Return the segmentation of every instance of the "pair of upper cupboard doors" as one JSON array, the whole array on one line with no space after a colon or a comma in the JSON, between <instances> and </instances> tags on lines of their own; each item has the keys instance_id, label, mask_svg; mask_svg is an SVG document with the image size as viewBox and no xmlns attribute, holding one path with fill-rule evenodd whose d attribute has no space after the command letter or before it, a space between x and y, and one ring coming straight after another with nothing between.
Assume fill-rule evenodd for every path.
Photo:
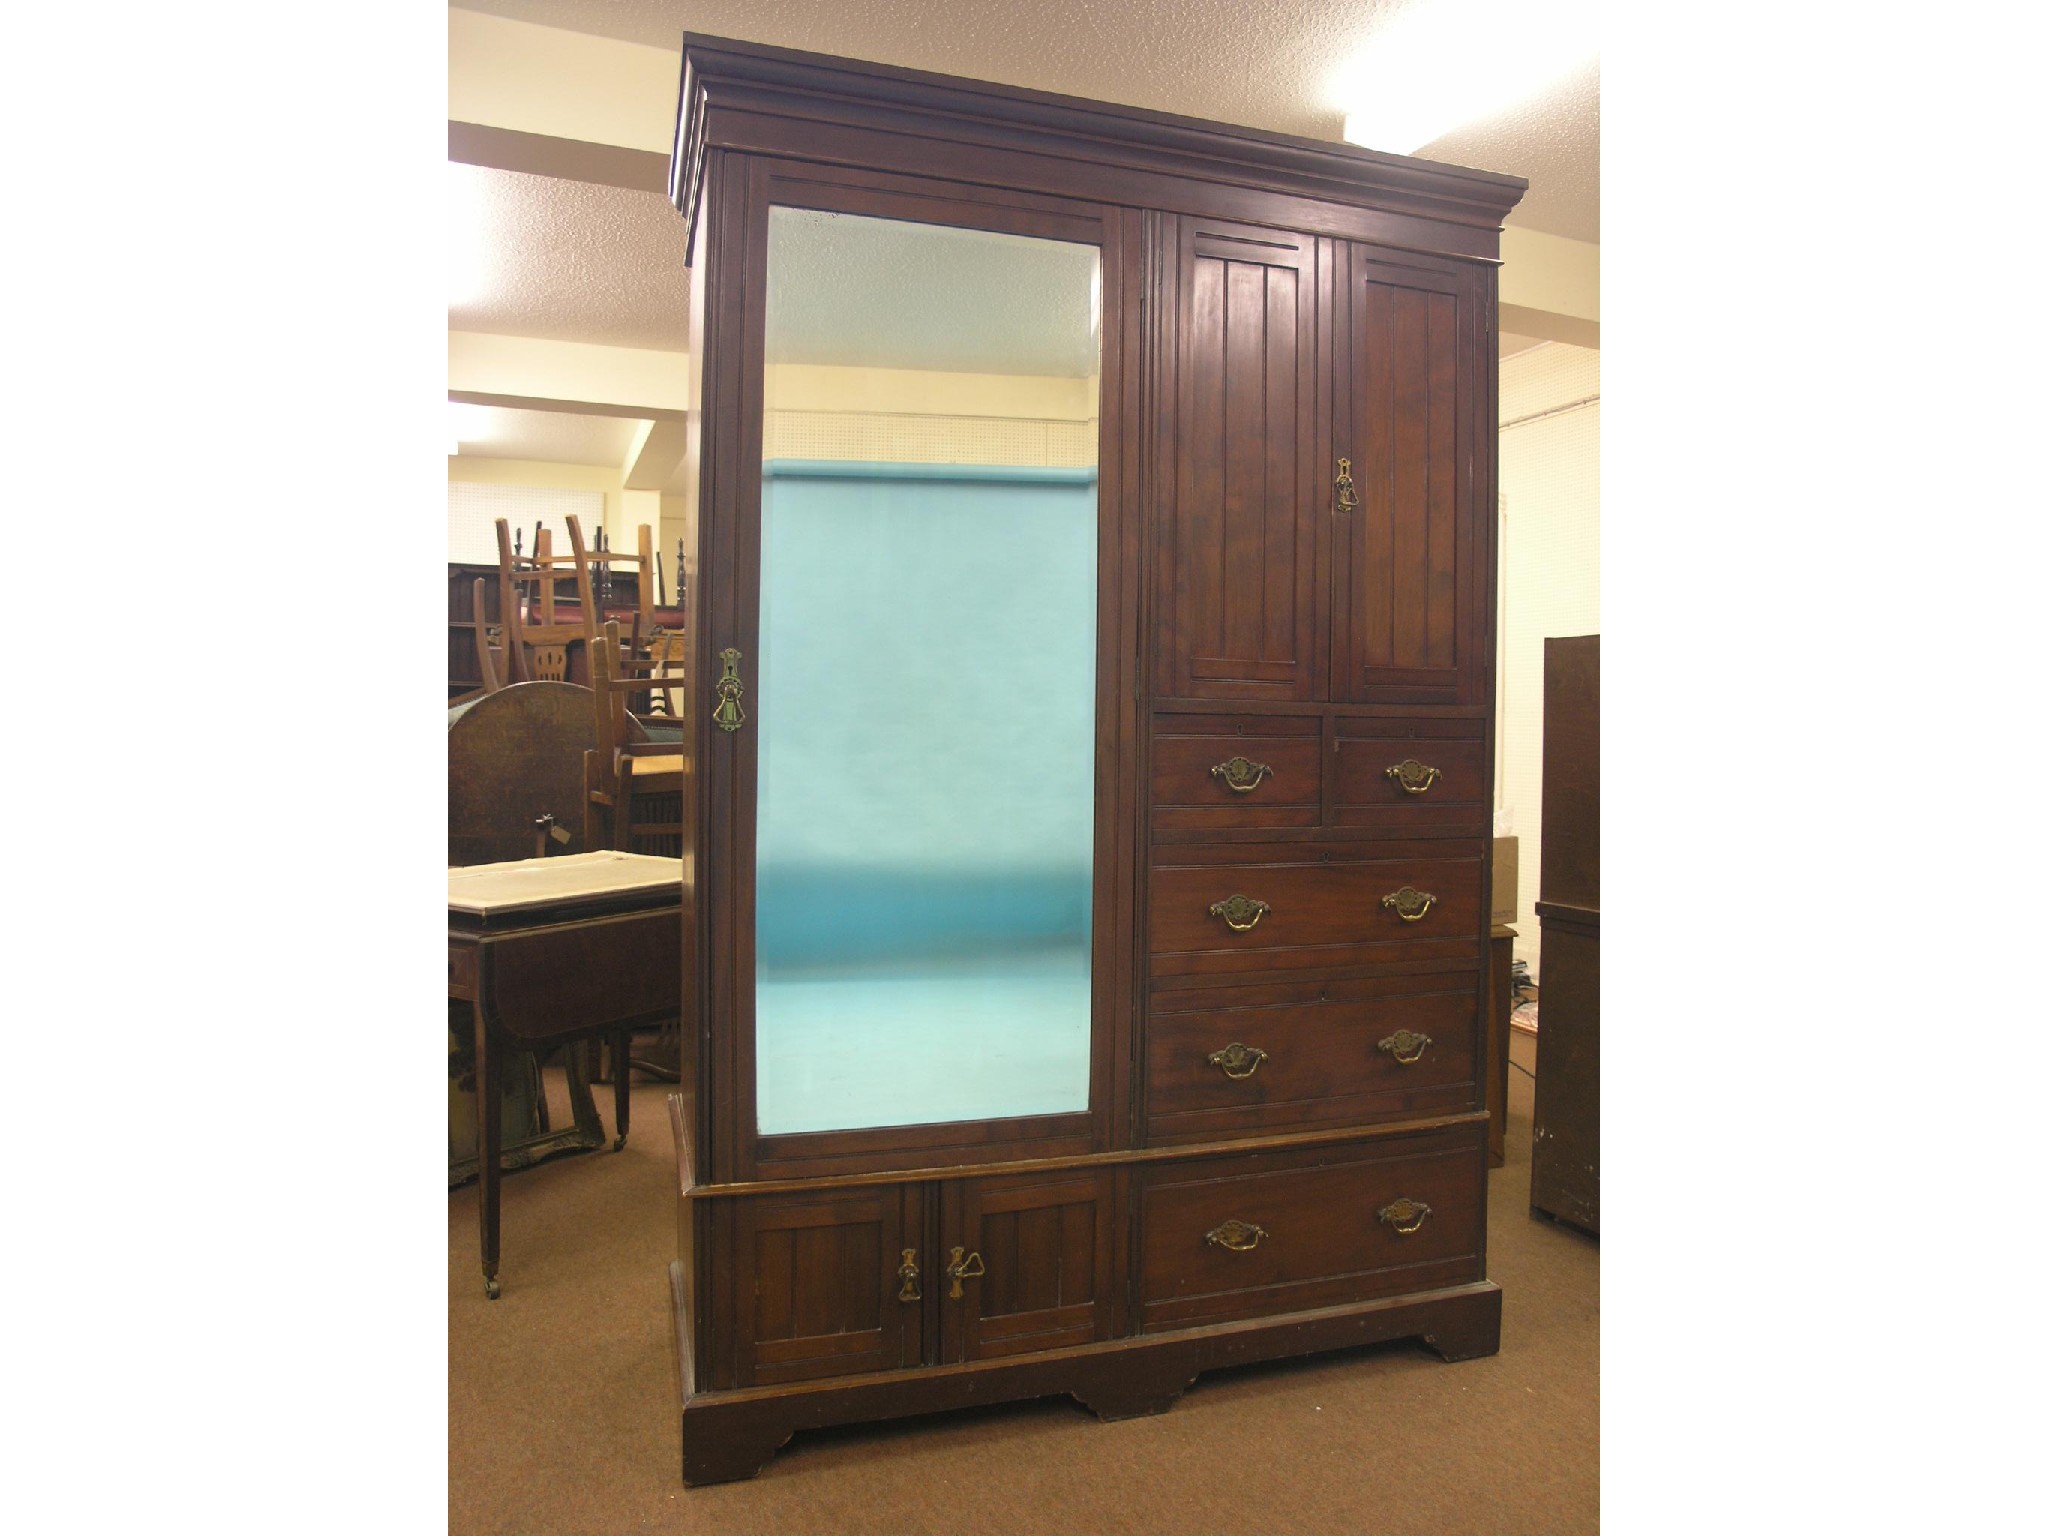
<instances>
[{"instance_id":1,"label":"pair of upper cupboard doors","mask_svg":"<svg viewBox=\"0 0 2048 1536\"><path fill-rule=\"evenodd\" d=\"M746 194L753 335L831 333L834 305L860 296L821 238L804 259L778 254L781 271L767 279L770 249L801 250L786 236L804 219L836 216L1004 240L1028 258L1032 249L1094 251L1087 338L1100 435L1089 451L1098 475L1105 580L1140 569L1118 531L1148 518L1151 694L1157 700L1479 706L1485 702L1484 639L1490 631L1494 273L1489 264L1190 214L1123 208L883 174L751 160ZM1002 366L1072 373L1073 315L1054 315L1064 301L1048 276L1040 294L1029 258L1006 265L1000 252L949 301L974 308L952 332L943 241L906 258L901 315L841 317L866 334L922 330L928 336L1043 323L1043 338L1016 333L998 347L1023 359ZM770 382L765 404L803 404Z\"/></svg>"}]
</instances>

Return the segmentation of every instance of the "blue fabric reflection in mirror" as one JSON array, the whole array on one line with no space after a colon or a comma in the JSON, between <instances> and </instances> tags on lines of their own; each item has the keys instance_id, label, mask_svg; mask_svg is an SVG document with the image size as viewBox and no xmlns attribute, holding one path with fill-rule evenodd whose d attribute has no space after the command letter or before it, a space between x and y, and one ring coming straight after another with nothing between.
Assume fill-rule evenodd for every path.
<instances>
[{"instance_id":1,"label":"blue fabric reflection in mirror","mask_svg":"<svg viewBox=\"0 0 2048 1536\"><path fill-rule=\"evenodd\" d=\"M1093 860L1096 531L1095 471L773 460L764 469L760 648L757 697L756 998L757 1120L763 1134L1079 1111L1087 1108Z\"/></svg>"}]
</instances>

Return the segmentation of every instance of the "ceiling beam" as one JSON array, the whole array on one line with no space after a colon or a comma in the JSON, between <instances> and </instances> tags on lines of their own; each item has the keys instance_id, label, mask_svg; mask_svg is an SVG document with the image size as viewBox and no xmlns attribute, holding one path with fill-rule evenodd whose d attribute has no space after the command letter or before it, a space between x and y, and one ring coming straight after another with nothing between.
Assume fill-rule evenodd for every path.
<instances>
[{"instance_id":1,"label":"ceiling beam","mask_svg":"<svg viewBox=\"0 0 2048 1536\"><path fill-rule=\"evenodd\" d=\"M660 491L668 482L687 449L688 425L684 420L664 419L647 422L637 435L623 465L623 484L626 489L640 491Z\"/></svg>"},{"instance_id":2,"label":"ceiling beam","mask_svg":"<svg viewBox=\"0 0 2048 1536\"><path fill-rule=\"evenodd\" d=\"M669 154L466 122L449 122L449 161L464 164L666 195L668 187Z\"/></svg>"},{"instance_id":3,"label":"ceiling beam","mask_svg":"<svg viewBox=\"0 0 2048 1536\"><path fill-rule=\"evenodd\" d=\"M486 403L653 419L683 419L689 410L687 353L450 330L448 382L450 398L467 397Z\"/></svg>"},{"instance_id":4,"label":"ceiling beam","mask_svg":"<svg viewBox=\"0 0 2048 1536\"><path fill-rule=\"evenodd\" d=\"M528 23L450 6L448 118L455 122L658 153L665 160L672 150L681 71L680 35L674 51Z\"/></svg>"},{"instance_id":5,"label":"ceiling beam","mask_svg":"<svg viewBox=\"0 0 2048 1536\"><path fill-rule=\"evenodd\" d=\"M1595 348L1599 346L1599 245L1510 226L1502 232L1499 330Z\"/></svg>"}]
</instances>

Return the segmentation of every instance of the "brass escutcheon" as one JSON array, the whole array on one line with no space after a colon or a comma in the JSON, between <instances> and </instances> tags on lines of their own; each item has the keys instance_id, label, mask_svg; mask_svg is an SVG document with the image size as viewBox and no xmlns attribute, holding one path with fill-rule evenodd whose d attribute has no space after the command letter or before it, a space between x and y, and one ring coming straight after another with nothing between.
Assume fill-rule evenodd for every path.
<instances>
[{"instance_id":1,"label":"brass escutcheon","mask_svg":"<svg viewBox=\"0 0 2048 1536\"><path fill-rule=\"evenodd\" d=\"M1335 511L1341 514L1356 510L1360 504L1355 489L1351 468L1352 461L1348 458L1339 458L1335 485Z\"/></svg>"},{"instance_id":2,"label":"brass escutcheon","mask_svg":"<svg viewBox=\"0 0 2048 1536\"><path fill-rule=\"evenodd\" d=\"M1208 909L1210 915L1221 917L1232 930L1243 932L1255 927L1259 920L1272 910L1268 903L1239 894L1234 894L1228 898L1212 904Z\"/></svg>"},{"instance_id":3,"label":"brass escutcheon","mask_svg":"<svg viewBox=\"0 0 2048 1536\"><path fill-rule=\"evenodd\" d=\"M1408 1197L1403 1197L1378 1210L1378 1219L1400 1235L1410 1235L1420 1229L1426 1219L1432 1214L1431 1207L1425 1203Z\"/></svg>"},{"instance_id":4,"label":"brass escutcheon","mask_svg":"<svg viewBox=\"0 0 2048 1536\"><path fill-rule=\"evenodd\" d=\"M1391 1054L1398 1063L1413 1064L1420 1060L1426 1048L1433 1043L1430 1036L1403 1028L1378 1042L1378 1050Z\"/></svg>"},{"instance_id":5,"label":"brass escutcheon","mask_svg":"<svg viewBox=\"0 0 2048 1536\"><path fill-rule=\"evenodd\" d=\"M897 1273L901 1284L897 1298L902 1302L912 1302L922 1299L919 1284L920 1273L916 1260L916 1249L911 1248L901 1250L902 1260Z\"/></svg>"},{"instance_id":6,"label":"brass escutcheon","mask_svg":"<svg viewBox=\"0 0 2048 1536\"><path fill-rule=\"evenodd\" d=\"M1264 1228L1232 1218L1206 1233L1205 1240L1210 1244L1238 1252L1248 1251L1256 1247L1259 1241L1269 1235Z\"/></svg>"},{"instance_id":7,"label":"brass escutcheon","mask_svg":"<svg viewBox=\"0 0 2048 1536\"><path fill-rule=\"evenodd\" d=\"M964 1249L956 1246L952 1249L951 1261L946 1268L945 1272L952 1282L949 1294L950 1299L963 1299L962 1279L979 1277L985 1274L985 1266L979 1253L966 1254Z\"/></svg>"},{"instance_id":8,"label":"brass escutcheon","mask_svg":"<svg viewBox=\"0 0 2048 1536\"><path fill-rule=\"evenodd\" d=\"M1412 795L1425 793L1440 775L1440 770L1434 766L1426 765L1411 757L1385 769L1385 775L1396 783L1407 793Z\"/></svg>"},{"instance_id":9,"label":"brass escutcheon","mask_svg":"<svg viewBox=\"0 0 2048 1536\"><path fill-rule=\"evenodd\" d=\"M1239 794L1250 793L1266 776L1275 776L1272 766L1252 761L1242 756L1235 756L1225 762L1215 765L1210 770L1212 776L1221 779L1228 788Z\"/></svg>"},{"instance_id":10,"label":"brass escutcheon","mask_svg":"<svg viewBox=\"0 0 2048 1536\"><path fill-rule=\"evenodd\" d=\"M738 666L742 654L735 648L726 648L719 654L724 670L714 689L720 701L713 712L713 720L722 729L729 732L737 731L745 722L746 716L738 701L745 690L738 676Z\"/></svg>"},{"instance_id":11,"label":"brass escutcheon","mask_svg":"<svg viewBox=\"0 0 2048 1536\"><path fill-rule=\"evenodd\" d=\"M1251 1077L1262 1063L1269 1059L1268 1053L1261 1049L1234 1042L1223 1049L1210 1053L1207 1058L1210 1063L1220 1068L1228 1078L1239 1080Z\"/></svg>"},{"instance_id":12,"label":"brass escutcheon","mask_svg":"<svg viewBox=\"0 0 2048 1536\"><path fill-rule=\"evenodd\" d=\"M1410 886L1405 886L1396 892L1385 895L1381 900L1383 908L1392 909L1405 922L1418 921L1425 915L1437 899L1433 894L1420 891Z\"/></svg>"}]
</instances>

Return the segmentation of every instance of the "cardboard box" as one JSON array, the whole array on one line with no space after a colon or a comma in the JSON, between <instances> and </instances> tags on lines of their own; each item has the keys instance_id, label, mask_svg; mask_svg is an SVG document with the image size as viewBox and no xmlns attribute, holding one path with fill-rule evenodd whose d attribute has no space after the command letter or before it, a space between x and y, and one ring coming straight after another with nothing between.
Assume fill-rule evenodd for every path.
<instances>
[{"instance_id":1,"label":"cardboard box","mask_svg":"<svg viewBox=\"0 0 2048 1536\"><path fill-rule=\"evenodd\" d=\"M1493 885L1492 896L1493 908L1491 920L1494 925L1515 923L1518 919L1518 837L1493 838L1492 877Z\"/></svg>"}]
</instances>

